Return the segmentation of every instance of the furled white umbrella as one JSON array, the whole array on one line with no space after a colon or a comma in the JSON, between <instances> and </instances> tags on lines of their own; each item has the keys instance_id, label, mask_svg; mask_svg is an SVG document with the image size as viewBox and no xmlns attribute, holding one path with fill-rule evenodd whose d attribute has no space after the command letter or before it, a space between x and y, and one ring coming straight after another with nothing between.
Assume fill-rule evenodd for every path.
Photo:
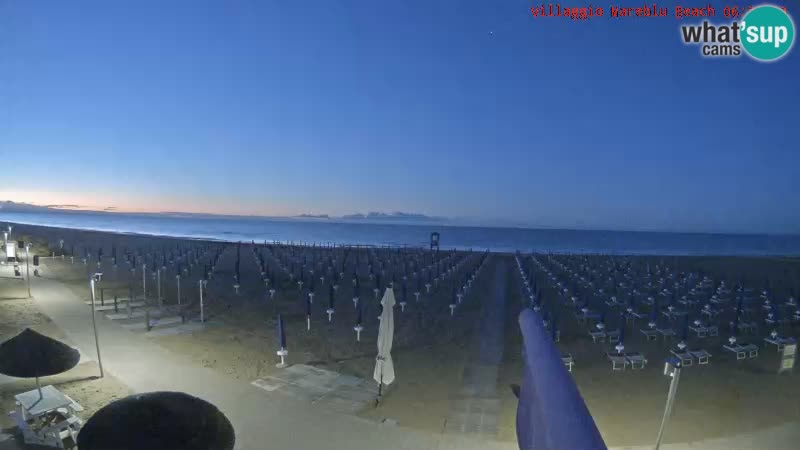
<instances>
[{"instance_id":1,"label":"furled white umbrella","mask_svg":"<svg viewBox=\"0 0 800 450\"><path fill-rule=\"evenodd\" d=\"M376 358L376 364L373 377L379 386L378 399L379 401L382 391L382 386L391 384L395 380L395 375L391 352L393 341L394 329L393 308L395 304L395 298L392 288L387 288L381 301L383 308L379 328L377 345L378 349L378 354Z\"/></svg>"}]
</instances>

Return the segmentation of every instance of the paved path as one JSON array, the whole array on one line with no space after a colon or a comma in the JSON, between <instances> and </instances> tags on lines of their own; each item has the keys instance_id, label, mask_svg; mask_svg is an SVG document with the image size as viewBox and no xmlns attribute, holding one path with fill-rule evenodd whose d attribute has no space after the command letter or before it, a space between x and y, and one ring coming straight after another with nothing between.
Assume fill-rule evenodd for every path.
<instances>
[{"instance_id":1,"label":"paved path","mask_svg":"<svg viewBox=\"0 0 800 450\"><path fill-rule=\"evenodd\" d=\"M286 396L270 393L249 384L229 379L209 369L194 366L189 360L168 351L139 334L127 330L97 314L97 322L100 338L103 364L106 370L137 393L163 390L182 391L207 400L218 406L233 423L237 436L236 448L249 450L266 449L479 449L513 449L517 446L512 443L485 442L481 440L459 436L427 433L396 426L384 425L347 415L322 412ZM90 308L60 282L45 278L36 278L33 285L33 293L38 305L65 333L84 354L95 359L95 345L91 323Z\"/></svg>"},{"instance_id":2,"label":"paved path","mask_svg":"<svg viewBox=\"0 0 800 450\"><path fill-rule=\"evenodd\" d=\"M497 391L498 373L503 360L504 342L504 324L506 297L506 264L501 260L496 267L494 285L494 295L483 298L482 312L476 327L477 331L473 337L472 354L463 374L463 384L457 395L452 401L446 428L448 432L478 435L490 439L497 435L498 427L498 418L501 406L501 400Z\"/></svg>"}]
</instances>

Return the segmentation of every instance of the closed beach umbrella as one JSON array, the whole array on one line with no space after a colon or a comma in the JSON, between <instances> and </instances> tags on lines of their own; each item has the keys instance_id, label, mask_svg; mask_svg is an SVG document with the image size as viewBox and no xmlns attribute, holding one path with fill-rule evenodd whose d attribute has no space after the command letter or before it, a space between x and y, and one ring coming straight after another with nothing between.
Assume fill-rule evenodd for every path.
<instances>
[{"instance_id":1,"label":"closed beach umbrella","mask_svg":"<svg viewBox=\"0 0 800 450\"><path fill-rule=\"evenodd\" d=\"M68 371L77 365L80 359L80 354L77 350L63 343L29 329L25 329L18 335L0 344L0 373L13 377L24 378L36 378L37 386L41 396L41 389L39 383L39 377L54 375Z\"/></svg>"},{"instance_id":2,"label":"closed beach umbrella","mask_svg":"<svg viewBox=\"0 0 800 450\"><path fill-rule=\"evenodd\" d=\"M235 432L229 420L213 405L203 400L181 392L155 392L130 396L111 403L97 411L83 426L78 436L78 447L82 450L233 450L235 442Z\"/></svg>"},{"instance_id":3,"label":"closed beach umbrella","mask_svg":"<svg viewBox=\"0 0 800 450\"><path fill-rule=\"evenodd\" d=\"M312 305L311 298L310 296L306 296L306 311L307 327L309 331L310 329L312 310Z\"/></svg>"},{"instance_id":4,"label":"closed beach umbrella","mask_svg":"<svg viewBox=\"0 0 800 450\"><path fill-rule=\"evenodd\" d=\"M651 315L650 319L652 323L656 323L658 318L659 308L657 295L654 299L652 306Z\"/></svg>"},{"instance_id":5,"label":"closed beach umbrella","mask_svg":"<svg viewBox=\"0 0 800 450\"><path fill-rule=\"evenodd\" d=\"M362 326L363 322L363 308L360 303L359 303L356 308L357 312L356 319L356 326Z\"/></svg>"},{"instance_id":6,"label":"closed beach umbrella","mask_svg":"<svg viewBox=\"0 0 800 450\"><path fill-rule=\"evenodd\" d=\"M393 308L395 304L395 297L392 289L387 288L381 302L383 306L377 341L378 353L373 377L379 385L379 397L383 384L389 385L394 381L395 375L391 353L394 331Z\"/></svg>"},{"instance_id":7,"label":"closed beach umbrella","mask_svg":"<svg viewBox=\"0 0 800 450\"><path fill-rule=\"evenodd\" d=\"M285 350L287 347L286 342L286 338L283 319L279 313L278 317L277 324L278 333L280 348Z\"/></svg>"}]
</instances>

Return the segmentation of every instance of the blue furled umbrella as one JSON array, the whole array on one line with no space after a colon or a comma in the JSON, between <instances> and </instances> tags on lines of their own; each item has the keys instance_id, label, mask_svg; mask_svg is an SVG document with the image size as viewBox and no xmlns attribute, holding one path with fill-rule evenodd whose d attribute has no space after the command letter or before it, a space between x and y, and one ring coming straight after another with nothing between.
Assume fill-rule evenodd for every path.
<instances>
[{"instance_id":1,"label":"blue furled umbrella","mask_svg":"<svg viewBox=\"0 0 800 450\"><path fill-rule=\"evenodd\" d=\"M554 313L552 318L551 335L552 338L554 342L558 340L558 319L556 314Z\"/></svg>"},{"instance_id":2,"label":"blue furled umbrella","mask_svg":"<svg viewBox=\"0 0 800 450\"><path fill-rule=\"evenodd\" d=\"M361 305L361 303L359 303L357 307L356 326L361 326L363 322L363 309Z\"/></svg>"},{"instance_id":3,"label":"blue furled umbrella","mask_svg":"<svg viewBox=\"0 0 800 450\"><path fill-rule=\"evenodd\" d=\"M334 290L333 285L330 285L329 290L329 308L330 310L334 310L335 298L335 294Z\"/></svg>"},{"instance_id":4,"label":"blue furled umbrella","mask_svg":"<svg viewBox=\"0 0 800 450\"><path fill-rule=\"evenodd\" d=\"M622 344L624 343L625 335L626 314L624 311L621 315L620 320L620 330L618 340L618 344Z\"/></svg>"},{"instance_id":5,"label":"blue furled umbrella","mask_svg":"<svg viewBox=\"0 0 800 450\"><path fill-rule=\"evenodd\" d=\"M658 320L659 308L657 297L654 297L654 300L652 305L652 309L650 315L650 321L649 326L654 327Z\"/></svg>"},{"instance_id":6,"label":"blue furled umbrella","mask_svg":"<svg viewBox=\"0 0 800 450\"><path fill-rule=\"evenodd\" d=\"M279 313L277 323L279 341L281 350L287 348L285 331L284 326L284 322L282 316Z\"/></svg>"}]
</instances>

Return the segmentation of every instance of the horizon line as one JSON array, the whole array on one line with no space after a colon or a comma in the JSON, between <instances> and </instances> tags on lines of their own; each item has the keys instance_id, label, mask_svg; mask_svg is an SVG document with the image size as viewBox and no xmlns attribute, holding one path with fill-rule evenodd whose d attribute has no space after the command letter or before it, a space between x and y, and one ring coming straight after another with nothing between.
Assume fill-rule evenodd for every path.
<instances>
[{"instance_id":1,"label":"horizon line","mask_svg":"<svg viewBox=\"0 0 800 450\"><path fill-rule=\"evenodd\" d=\"M33 213L42 212L91 213L118 215L136 215L167 216L171 215L200 216L227 218L306 221L326 221L340 223L375 224L374 220L386 220L378 223L385 225L439 226L444 227L509 229L522 230L572 231L614 232L619 233L648 233L751 236L785 236L789 237L800 236L800 232L789 233L767 232L706 231L649 229L617 229L602 227L577 227L514 223L516 221L501 219L483 219L431 216L420 214L399 212L385 213L374 211L366 213L356 213L339 216L333 215L304 213L293 215L229 214L197 212L165 211L120 210L115 207L106 207L102 209L93 209L94 207L81 207L77 205L45 205L7 200L0 200L7 203L30 206L39 209L30 211L9 211L13 213ZM383 217L369 217L370 213L385 214ZM78 208L61 208L57 206L78 206ZM0 214L5 210L0 206ZM347 217L359 215L363 217Z\"/></svg>"}]
</instances>

